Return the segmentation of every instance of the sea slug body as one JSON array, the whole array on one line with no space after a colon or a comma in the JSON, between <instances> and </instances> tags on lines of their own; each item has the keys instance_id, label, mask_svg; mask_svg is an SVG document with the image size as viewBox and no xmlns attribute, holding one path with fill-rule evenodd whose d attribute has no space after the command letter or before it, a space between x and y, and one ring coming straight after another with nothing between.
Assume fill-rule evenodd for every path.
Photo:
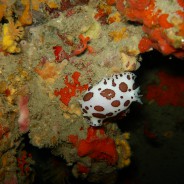
<instances>
[{"instance_id":1,"label":"sea slug body","mask_svg":"<svg viewBox=\"0 0 184 184\"><path fill-rule=\"evenodd\" d=\"M83 116L87 119L89 124L92 126L101 126L105 119L113 117L117 115L121 112L126 111L132 102L136 101L140 103L142 103L140 99L139 91L140 91L139 87L135 89L135 81L136 75L133 73L129 72L125 72L120 74L115 74L110 77L103 78L99 83L92 87L92 86L86 91L83 97L83 100L80 101L83 114Z\"/></svg>"}]
</instances>

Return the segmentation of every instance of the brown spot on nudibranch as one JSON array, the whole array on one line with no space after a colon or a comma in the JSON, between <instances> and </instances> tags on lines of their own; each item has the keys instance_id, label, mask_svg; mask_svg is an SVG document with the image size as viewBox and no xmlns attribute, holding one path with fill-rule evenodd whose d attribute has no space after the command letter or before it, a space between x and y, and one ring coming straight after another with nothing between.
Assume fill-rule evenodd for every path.
<instances>
[{"instance_id":1,"label":"brown spot on nudibranch","mask_svg":"<svg viewBox=\"0 0 184 184\"><path fill-rule=\"evenodd\" d=\"M88 92L88 93L84 95L83 100L85 101L89 101L93 96L94 95L93 92Z\"/></svg>"},{"instance_id":2,"label":"brown spot on nudibranch","mask_svg":"<svg viewBox=\"0 0 184 184\"><path fill-rule=\"evenodd\" d=\"M89 85L88 91L89 91L93 88L92 84L90 87Z\"/></svg>"},{"instance_id":3,"label":"brown spot on nudibranch","mask_svg":"<svg viewBox=\"0 0 184 184\"><path fill-rule=\"evenodd\" d=\"M128 89L128 87L126 83L125 82L121 82L119 85L119 89L123 92L126 92Z\"/></svg>"},{"instance_id":4,"label":"brown spot on nudibranch","mask_svg":"<svg viewBox=\"0 0 184 184\"><path fill-rule=\"evenodd\" d=\"M107 83L106 79L104 79L104 85L108 84Z\"/></svg>"},{"instance_id":5,"label":"brown spot on nudibranch","mask_svg":"<svg viewBox=\"0 0 184 184\"><path fill-rule=\"evenodd\" d=\"M112 86L115 87L116 85L115 81L114 83L114 78L112 81Z\"/></svg>"},{"instance_id":6,"label":"brown spot on nudibranch","mask_svg":"<svg viewBox=\"0 0 184 184\"><path fill-rule=\"evenodd\" d=\"M114 114L110 112L111 113L107 113L106 116L112 116Z\"/></svg>"},{"instance_id":7,"label":"brown spot on nudibranch","mask_svg":"<svg viewBox=\"0 0 184 184\"><path fill-rule=\"evenodd\" d=\"M130 80L131 79L129 74L128 76L127 74L127 79Z\"/></svg>"},{"instance_id":8,"label":"brown spot on nudibranch","mask_svg":"<svg viewBox=\"0 0 184 184\"><path fill-rule=\"evenodd\" d=\"M89 107L87 106L84 107L86 108L84 109L89 110Z\"/></svg>"},{"instance_id":9,"label":"brown spot on nudibranch","mask_svg":"<svg viewBox=\"0 0 184 184\"><path fill-rule=\"evenodd\" d=\"M93 117L100 118L105 118L106 116L106 115L99 113L92 113Z\"/></svg>"},{"instance_id":10,"label":"brown spot on nudibranch","mask_svg":"<svg viewBox=\"0 0 184 184\"><path fill-rule=\"evenodd\" d=\"M113 107L118 107L120 105L120 101L118 100L113 101L111 104Z\"/></svg>"},{"instance_id":11,"label":"brown spot on nudibranch","mask_svg":"<svg viewBox=\"0 0 184 184\"><path fill-rule=\"evenodd\" d=\"M95 106L94 108L95 110L100 112L104 110L104 108L103 107L98 105L99 106Z\"/></svg>"},{"instance_id":12,"label":"brown spot on nudibranch","mask_svg":"<svg viewBox=\"0 0 184 184\"><path fill-rule=\"evenodd\" d=\"M115 92L113 90L109 89L105 89L99 94L109 100L115 96Z\"/></svg>"},{"instance_id":13,"label":"brown spot on nudibranch","mask_svg":"<svg viewBox=\"0 0 184 184\"><path fill-rule=\"evenodd\" d=\"M128 106L130 103L130 101L128 99L126 102L125 100L124 106Z\"/></svg>"},{"instance_id":14,"label":"brown spot on nudibranch","mask_svg":"<svg viewBox=\"0 0 184 184\"><path fill-rule=\"evenodd\" d=\"M82 109L83 113L87 113L88 112L84 109Z\"/></svg>"}]
</instances>

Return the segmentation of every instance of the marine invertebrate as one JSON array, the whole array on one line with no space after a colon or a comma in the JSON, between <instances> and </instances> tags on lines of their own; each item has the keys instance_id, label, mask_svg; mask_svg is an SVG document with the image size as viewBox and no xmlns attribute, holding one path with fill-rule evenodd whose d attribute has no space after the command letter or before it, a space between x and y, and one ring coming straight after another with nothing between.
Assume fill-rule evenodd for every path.
<instances>
[{"instance_id":1,"label":"marine invertebrate","mask_svg":"<svg viewBox=\"0 0 184 184\"><path fill-rule=\"evenodd\" d=\"M29 111L28 107L29 97L27 96L21 96L19 99L19 105L18 103L19 107L20 115L18 120L19 128L20 132L22 133L26 133L29 129L30 120L29 117Z\"/></svg>"},{"instance_id":2,"label":"marine invertebrate","mask_svg":"<svg viewBox=\"0 0 184 184\"><path fill-rule=\"evenodd\" d=\"M93 159L98 160L105 160L108 164L113 165L117 163L118 157L114 140L106 135L104 130L105 129L101 127L99 128L93 127L89 127L88 130L86 139L79 140L78 137L79 136L71 135L69 137L69 141L75 145L77 149L79 157L88 156Z\"/></svg>"},{"instance_id":3,"label":"marine invertebrate","mask_svg":"<svg viewBox=\"0 0 184 184\"><path fill-rule=\"evenodd\" d=\"M152 48L152 42L150 41L151 40L145 37L143 37L140 41L138 47L141 53L143 53L147 51Z\"/></svg>"},{"instance_id":4,"label":"marine invertebrate","mask_svg":"<svg viewBox=\"0 0 184 184\"><path fill-rule=\"evenodd\" d=\"M99 9L97 13L96 13L94 17L97 21L98 20L103 17L107 15L105 14L104 10L100 9Z\"/></svg>"},{"instance_id":5,"label":"marine invertebrate","mask_svg":"<svg viewBox=\"0 0 184 184\"><path fill-rule=\"evenodd\" d=\"M152 47L158 50L164 54L166 55L171 54L177 51L176 50L168 41L167 42L166 36L162 29L163 28L154 28L154 29L146 27L147 26L143 26L143 30L148 34L149 34L149 38L152 43Z\"/></svg>"},{"instance_id":6,"label":"marine invertebrate","mask_svg":"<svg viewBox=\"0 0 184 184\"><path fill-rule=\"evenodd\" d=\"M116 0L106 0L106 3L109 5L114 5L116 2Z\"/></svg>"},{"instance_id":7,"label":"marine invertebrate","mask_svg":"<svg viewBox=\"0 0 184 184\"><path fill-rule=\"evenodd\" d=\"M24 34L24 30L20 22L18 21L17 21L14 23L13 19L8 19L9 22L4 24L2 30L2 43L0 43L1 46L2 44L2 49L10 53L19 53L21 50L18 44L18 40L19 41L23 38Z\"/></svg>"},{"instance_id":8,"label":"marine invertebrate","mask_svg":"<svg viewBox=\"0 0 184 184\"><path fill-rule=\"evenodd\" d=\"M49 8L54 10L59 8L59 6L55 1L51 0L31 0L33 1L25 0L21 0L21 2L24 7L24 9L22 14L19 18L19 20L22 24L23 25L31 25L33 21L32 10L32 9L38 11L39 11L39 10L41 6L41 4L46 4L48 7Z\"/></svg>"},{"instance_id":9,"label":"marine invertebrate","mask_svg":"<svg viewBox=\"0 0 184 184\"><path fill-rule=\"evenodd\" d=\"M42 3L43 5L44 3L51 9L58 9L59 7L59 6L55 1L51 0L32 0L31 3L33 9L37 11L40 9Z\"/></svg>"},{"instance_id":10,"label":"marine invertebrate","mask_svg":"<svg viewBox=\"0 0 184 184\"><path fill-rule=\"evenodd\" d=\"M24 10L22 14L19 18L19 22L20 21L22 25L28 25L32 24L32 20L33 22L32 18L31 5L31 1L27 0L21 0L22 4L25 6Z\"/></svg>"},{"instance_id":11,"label":"marine invertebrate","mask_svg":"<svg viewBox=\"0 0 184 184\"><path fill-rule=\"evenodd\" d=\"M69 82L68 76L65 76L65 80L64 82L66 86L63 88L62 88L59 90L56 89L54 92L54 93L56 96L60 96L60 101L66 105L67 107L69 103L71 99L71 98L77 95L77 91L78 92L82 93L81 92L88 89L88 84L82 85L81 85L79 81L80 73L78 72L74 72L72 76L73 82Z\"/></svg>"},{"instance_id":12,"label":"marine invertebrate","mask_svg":"<svg viewBox=\"0 0 184 184\"><path fill-rule=\"evenodd\" d=\"M137 102L141 103L139 92L139 88L135 88L135 81L134 81L136 77L135 74L129 72L125 72L120 74L115 74L111 77L107 77L102 79L99 83L92 87L89 87L88 91L85 94L83 98L84 99L80 101L82 107L81 107L83 112L83 116L88 119L89 124L93 126L101 126L103 122L105 119L113 117L117 115L121 112L127 110L127 109L133 101L137 101Z\"/></svg>"},{"instance_id":13,"label":"marine invertebrate","mask_svg":"<svg viewBox=\"0 0 184 184\"><path fill-rule=\"evenodd\" d=\"M109 33L109 36L113 38L113 41L118 42L122 40L124 38L128 37L128 35L126 31L126 27L123 27L121 30L113 31Z\"/></svg>"},{"instance_id":14,"label":"marine invertebrate","mask_svg":"<svg viewBox=\"0 0 184 184\"><path fill-rule=\"evenodd\" d=\"M111 8L110 4L102 2L101 1L97 7L97 12L94 17L96 20L101 20L99 19L103 17L106 18L110 13L111 15L112 10L112 6Z\"/></svg>"},{"instance_id":15,"label":"marine invertebrate","mask_svg":"<svg viewBox=\"0 0 184 184\"><path fill-rule=\"evenodd\" d=\"M56 62L61 62L65 59L69 60L70 59L70 55L67 53L65 51L61 46L54 46L53 49L54 49L54 53Z\"/></svg>"},{"instance_id":16,"label":"marine invertebrate","mask_svg":"<svg viewBox=\"0 0 184 184\"><path fill-rule=\"evenodd\" d=\"M34 70L41 78L47 82L51 83L55 83L54 82L58 77L61 72L65 67L68 63L67 59L66 61L65 59L62 63L58 65L58 64L54 62L50 62L46 57L42 57L40 61L37 66L36 66Z\"/></svg>"},{"instance_id":17,"label":"marine invertebrate","mask_svg":"<svg viewBox=\"0 0 184 184\"><path fill-rule=\"evenodd\" d=\"M161 14L158 18L158 24L163 28L167 29L173 27L173 23L172 25L170 22L169 23L167 19L169 15L167 14Z\"/></svg>"},{"instance_id":18,"label":"marine invertebrate","mask_svg":"<svg viewBox=\"0 0 184 184\"><path fill-rule=\"evenodd\" d=\"M80 43L77 47L78 48L74 50L72 54L73 55L77 56L78 55L82 54L86 49L90 52L88 53L92 53L93 51L92 47L89 46L88 43L90 40L90 38L89 37L85 37L81 34L79 35Z\"/></svg>"},{"instance_id":19,"label":"marine invertebrate","mask_svg":"<svg viewBox=\"0 0 184 184\"><path fill-rule=\"evenodd\" d=\"M131 154L131 150L130 145L129 145L127 140L129 139L130 135L129 133L125 133L121 136L123 137L117 137L115 141L117 149L118 155L118 168L122 168L129 165L131 160L130 161Z\"/></svg>"},{"instance_id":20,"label":"marine invertebrate","mask_svg":"<svg viewBox=\"0 0 184 184\"><path fill-rule=\"evenodd\" d=\"M175 16L182 21L183 20L182 16L180 17L176 16L177 12L182 12L183 2L179 0L175 1L165 2L165 6L168 6L168 10L163 8L163 2L152 0L116 0L116 7L119 12L124 15L127 19L132 21L137 22L143 25L143 30L147 36L147 40L141 39L139 46L140 52L144 52L149 50L151 48L155 49L166 55L172 54L179 58L183 58L183 47L181 42L182 38L178 34L183 29L178 25L176 25L176 21L172 21L173 17L176 20Z\"/></svg>"},{"instance_id":21,"label":"marine invertebrate","mask_svg":"<svg viewBox=\"0 0 184 184\"><path fill-rule=\"evenodd\" d=\"M122 18L119 12L116 12L114 13L110 15L109 15L108 19L108 23L111 24L115 22L119 22L123 19Z\"/></svg>"},{"instance_id":22,"label":"marine invertebrate","mask_svg":"<svg viewBox=\"0 0 184 184\"><path fill-rule=\"evenodd\" d=\"M144 10L150 3L151 0L128 0L128 4L131 8L140 10Z\"/></svg>"},{"instance_id":23,"label":"marine invertebrate","mask_svg":"<svg viewBox=\"0 0 184 184\"><path fill-rule=\"evenodd\" d=\"M7 6L6 4L0 4L0 22L2 18L3 17L6 10Z\"/></svg>"},{"instance_id":24,"label":"marine invertebrate","mask_svg":"<svg viewBox=\"0 0 184 184\"><path fill-rule=\"evenodd\" d=\"M56 62L61 62L65 59L69 60L71 57L76 56L77 56L83 53L84 53L87 49L89 53L93 53L94 51L94 49L90 46L88 44L89 40L90 42L90 37L85 37L81 34L79 35L80 43L77 45L75 45L75 51L74 49L71 53L67 53L62 47L58 45L53 47L54 51L55 58ZM58 34L58 35L67 45L74 46L74 43L72 41L66 40L65 36L61 35Z\"/></svg>"},{"instance_id":25,"label":"marine invertebrate","mask_svg":"<svg viewBox=\"0 0 184 184\"><path fill-rule=\"evenodd\" d=\"M168 74L164 72L160 72L156 75L159 77L160 81L161 82L157 85L153 84L148 86L147 91L146 97L150 102L150 100L154 100L159 106L163 106L167 105L178 106L184 107L184 93L183 95L184 87L184 82L183 84L184 77L177 76L173 76Z\"/></svg>"},{"instance_id":26,"label":"marine invertebrate","mask_svg":"<svg viewBox=\"0 0 184 184\"><path fill-rule=\"evenodd\" d=\"M183 8L184 8L184 1L182 0L177 0L178 4Z\"/></svg>"},{"instance_id":27,"label":"marine invertebrate","mask_svg":"<svg viewBox=\"0 0 184 184\"><path fill-rule=\"evenodd\" d=\"M31 165L32 163L30 162L34 162L32 160L32 156L29 152L28 154L25 150L22 150L19 157L17 158L17 162L18 168L19 168L22 175L29 175L31 171Z\"/></svg>"}]
</instances>

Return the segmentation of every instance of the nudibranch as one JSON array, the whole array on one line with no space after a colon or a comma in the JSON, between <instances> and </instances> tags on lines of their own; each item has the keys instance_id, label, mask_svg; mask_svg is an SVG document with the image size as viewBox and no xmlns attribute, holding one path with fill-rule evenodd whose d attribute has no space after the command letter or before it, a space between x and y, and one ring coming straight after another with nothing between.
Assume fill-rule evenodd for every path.
<instances>
[{"instance_id":1,"label":"nudibranch","mask_svg":"<svg viewBox=\"0 0 184 184\"><path fill-rule=\"evenodd\" d=\"M103 78L100 82L95 85L88 88L83 97L83 100L80 101L83 114L83 118L84 116L88 121L88 123L92 126L101 126L104 121L108 118L111 118L117 115L121 112L123 112L127 110L131 103L135 101L141 103L140 97L139 93L140 89L135 87L135 80L136 76L134 73L128 72L123 72L125 73L115 74L110 77Z\"/></svg>"}]
</instances>

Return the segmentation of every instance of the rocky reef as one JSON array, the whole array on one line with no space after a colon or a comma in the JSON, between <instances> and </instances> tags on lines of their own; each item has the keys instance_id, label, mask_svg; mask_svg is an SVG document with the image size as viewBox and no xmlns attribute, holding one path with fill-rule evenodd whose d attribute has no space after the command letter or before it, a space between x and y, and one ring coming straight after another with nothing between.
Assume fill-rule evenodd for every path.
<instances>
[{"instance_id":1,"label":"rocky reef","mask_svg":"<svg viewBox=\"0 0 184 184\"><path fill-rule=\"evenodd\" d=\"M128 111L114 112L117 117L109 118L97 117L105 120L102 126L94 127L88 124L86 118L82 115L89 109L81 108L80 101L84 98L85 92L104 78L119 75L124 72L134 72L140 67L141 59L140 54L155 49L165 55L172 55L181 59L184 58L184 25L183 2L178 0L170 1L142 0L104 0L98 1L78 0L74 1L64 0L0 0L0 7L0 183L34 183L34 162L31 155L25 151L23 143L25 134L29 136L30 144L36 147L50 149L53 155L64 158L68 166L72 167L72 172L75 177L98 183L107 175L130 165L131 161L131 149L129 144L130 132L122 132L116 123L117 119L123 119L125 115L132 116ZM124 91L123 85L121 92L127 92L128 88ZM130 90L135 89L132 85Z\"/></svg>"}]
</instances>

